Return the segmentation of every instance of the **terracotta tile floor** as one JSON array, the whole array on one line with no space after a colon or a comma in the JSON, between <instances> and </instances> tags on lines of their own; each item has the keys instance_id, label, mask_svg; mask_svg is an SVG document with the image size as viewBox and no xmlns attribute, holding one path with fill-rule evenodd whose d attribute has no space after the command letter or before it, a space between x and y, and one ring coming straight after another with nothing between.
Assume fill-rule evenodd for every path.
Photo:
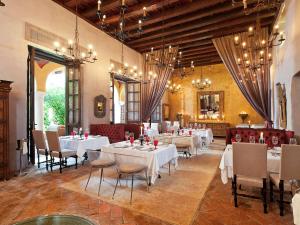
<instances>
[{"instance_id":1,"label":"terracotta tile floor","mask_svg":"<svg viewBox=\"0 0 300 225\"><path fill-rule=\"evenodd\" d=\"M88 166L81 166L77 170L71 168L64 170L63 174L59 174L57 170L51 173L40 170L24 177L18 177L6 182L0 182L0 225L8 225L26 218L49 214L70 214L77 215L88 218L96 224L105 225L125 224L128 225L165 225L168 223L128 210L79 193L74 192L58 187L64 182L68 182L88 173ZM257 200L239 198L239 208L234 208L231 193L231 189L230 184L224 185L221 183L219 171L218 170L194 218L193 224L204 225L257 225L266 224L279 225L292 224L292 215L287 206L287 214L283 217L279 217L277 204L273 203L270 207L268 214L263 214L261 201Z\"/></svg>"}]
</instances>

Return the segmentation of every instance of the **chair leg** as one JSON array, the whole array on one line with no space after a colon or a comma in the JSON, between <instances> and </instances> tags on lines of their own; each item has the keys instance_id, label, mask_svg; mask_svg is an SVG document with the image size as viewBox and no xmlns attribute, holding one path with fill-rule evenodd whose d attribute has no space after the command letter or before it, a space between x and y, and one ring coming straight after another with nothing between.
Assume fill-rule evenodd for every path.
<instances>
[{"instance_id":1,"label":"chair leg","mask_svg":"<svg viewBox=\"0 0 300 225\"><path fill-rule=\"evenodd\" d=\"M118 174L117 180L113 194L112 199L114 199L114 197L117 187L119 180L121 176L121 174Z\"/></svg>"},{"instance_id":2,"label":"chair leg","mask_svg":"<svg viewBox=\"0 0 300 225\"><path fill-rule=\"evenodd\" d=\"M170 160L168 164L169 170L169 177L171 174L171 170L170 165L171 167L171 162Z\"/></svg>"},{"instance_id":3,"label":"chair leg","mask_svg":"<svg viewBox=\"0 0 300 225\"><path fill-rule=\"evenodd\" d=\"M59 162L60 168L59 169L61 174L62 172L62 156L60 154L59 158Z\"/></svg>"},{"instance_id":4,"label":"chair leg","mask_svg":"<svg viewBox=\"0 0 300 225\"><path fill-rule=\"evenodd\" d=\"M37 150L38 162L38 168L40 168L40 157L39 150Z\"/></svg>"},{"instance_id":5,"label":"chair leg","mask_svg":"<svg viewBox=\"0 0 300 225\"><path fill-rule=\"evenodd\" d=\"M145 171L146 180L147 188L147 192L149 192L149 186L148 179L147 168Z\"/></svg>"},{"instance_id":6,"label":"chair leg","mask_svg":"<svg viewBox=\"0 0 300 225\"><path fill-rule=\"evenodd\" d=\"M101 168L100 179L100 181L98 191L98 197L99 195L101 186L103 175L103 168Z\"/></svg>"},{"instance_id":7,"label":"chair leg","mask_svg":"<svg viewBox=\"0 0 300 225\"><path fill-rule=\"evenodd\" d=\"M89 177L85 187L85 191L87 189L88 183L89 183L92 172L93 167L91 167Z\"/></svg>"},{"instance_id":8,"label":"chair leg","mask_svg":"<svg viewBox=\"0 0 300 225\"><path fill-rule=\"evenodd\" d=\"M76 154L75 159L75 169L77 169L78 161L78 156Z\"/></svg>"},{"instance_id":9,"label":"chair leg","mask_svg":"<svg viewBox=\"0 0 300 225\"><path fill-rule=\"evenodd\" d=\"M52 173L53 170L53 158L50 154L50 167Z\"/></svg>"},{"instance_id":10,"label":"chair leg","mask_svg":"<svg viewBox=\"0 0 300 225\"><path fill-rule=\"evenodd\" d=\"M280 212L280 216L283 216L284 214L284 205L283 201L284 193L284 181L282 180L280 180L279 187L280 197L279 204Z\"/></svg>"},{"instance_id":11,"label":"chair leg","mask_svg":"<svg viewBox=\"0 0 300 225\"><path fill-rule=\"evenodd\" d=\"M263 188L262 192L263 196L263 201L264 213L267 213L267 193L266 188L267 190L266 178L264 178L263 181Z\"/></svg>"},{"instance_id":12,"label":"chair leg","mask_svg":"<svg viewBox=\"0 0 300 225\"><path fill-rule=\"evenodd\" d=\"M273 185L274 185L270 179L270 202L273 202L274 201L273 194Z\"/></svg>"},{"instance_id":13,"label":"chair leg","mask_svg":"<svg viewBox=\"0 0 300 225\"><path fill-rule=\"evenodd\" d=\"M132 173L132 177L131 188L131 193L130 202L130 206L132 204L132 200L133 188L133 182L134 176Z\"/></svg>"},{"instance_id":14,"label":"chair leg","mask_svg":"<svg viewBox=\"0 0 300 225\"><path fill-rule=\"evenodd\" d=\"M48 172L48 154L47 150L45 154L46 160L46 169Z\"/></svg>"},{"instance_id":15,"label":"chair leg","mask_svg":"<svg viewBox=\"0 0 300 225\"><path fill-rule=\"evenodd\" d=\"M233 178L232 184L233 188L232 186L233 189L234 201L234 206L237 207L238 207L237 200L237 178L235 174Z\"/></svg>"}]
</instances>

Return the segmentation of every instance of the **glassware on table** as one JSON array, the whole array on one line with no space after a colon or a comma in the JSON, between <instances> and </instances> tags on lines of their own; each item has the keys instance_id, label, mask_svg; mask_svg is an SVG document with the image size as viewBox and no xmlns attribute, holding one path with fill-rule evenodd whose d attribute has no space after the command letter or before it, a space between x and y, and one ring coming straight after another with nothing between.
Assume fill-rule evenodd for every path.
<instances>
[{"instance_id":1,"label":"glassware on table","mask_svg":"<svg viewBox=\"0 0 300 225\"><path fill-rule=\"evenodd\" d=\"M84 133L84 135L85 139L88 139L89 133L90 132L86 129Z\"/></svg>"},{"instance_id":2,"label":"glassware on table","mask_svg":"<svg viewBox=\"0 0 300 225\"><path fill-rule=\"evenodd\" d=\"M192 130L189 130L189 135L192 136Z\"/></svg>"},{"instance_id":3,"label":"glassware on table","mask_svg":"<svg viewBox=\"0 0 300 225\"><path fill-rule=\"evenodd\" d=\"M242 138L241 138L240 134L236 134L235 136L235 140L238 142L241 142Z\"/></svg>"},{"instance_id":4,"label":"glassware on table","mask_svg":"<svg viewBox=\"0 0 300 225\"><path fill-rule=\"evenodd\" d=\"M74 138L76 134L75 130L74 132L73 130L71 133L72 138Z\"/></svg>"},{"instance_id":5,"label":"glassware on table","mask_svg":"<svg viewBox=\"0 0 300 225\"><path fill-rule=\"evenodd\" d=\"M126 131L125 134L125 138L126 142L129 142L130 134L130 132Z\"/></svg>"},{"instance_id":6,"label":"glassware on table","mask_svg":"<svg viewBox=\"0 0 300 225\"><path fill-rule=\"evenodd\" d=\"M150 138L147 134L145 137L146 144L149 145L150 139Z\"/></svg>"},{"instance_id":7,"label":"glassware on table","mask_svg":"<svg viewBox=\"0 0 300 225\"><path fill-rule=\"evenodd\" d=\"M272 136L271 140L272 144L273 147L277 146L279 142L278 136Z\"/></svg>"},{"instance_id":8,"label":"glassware on table","mask_svg":"<svg viewBox=\"0 0 300 225\"><path fill-rule=\"evenodd\" d=\"M153 143L155 147L155 149L157 149L158 141L158 139L154 139Z\"/></svg>"},{"instance_id":9,"label":"glassware on table","mask_svg":"<svg viewBox=\"0 0 300 225\"><path fill-rule=\"evenodd\" d=\"M134 137L132 136L130 136L130 141L132 147L134 142Z\"/></svg>"},{"instance_id":10,"label":"glassware on table","mask_svg":"<svg viewBox=\"0 0 300 225\"><path fill-rule=\"evenodd\" d=\"M250 135L249 138L249 143L255 143L255 136L254 135Z\"/></svg>"},{"instance_id":11,"label":"glassware on table","mask_svg":"<svg viewBox=\"0 0 300 225\"><path fill-rule=\"evenodd\" d=\"M174 129L171 130L172 136L174 133Z\"/></svg>"},{"instance_id":12,"label":"glassware on table","mask_svg":"<svg viewBox=\"0 0 300 225\"><path fill-rule=\"evenodd\" d=\"M184 135L184 129L181 130L182 135Z\"/></svg>"},{"instance_id":13,"label":"glassware on table","mask_svg":"<svg viewBox=\"0 0 300 225\"><path fill-rule=\"evenodd\" d=\"M289 144L292 145L297 145L297 141L296 138L290 138L289 140Z\"/></svg>"}]
</instances>

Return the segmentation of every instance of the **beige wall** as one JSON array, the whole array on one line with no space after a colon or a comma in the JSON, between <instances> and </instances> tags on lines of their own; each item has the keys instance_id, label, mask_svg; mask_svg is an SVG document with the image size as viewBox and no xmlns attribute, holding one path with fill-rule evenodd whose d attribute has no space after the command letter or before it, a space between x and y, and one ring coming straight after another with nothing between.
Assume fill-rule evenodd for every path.
<instances>
[{"instance_id":1,"label":"beige wall","mask_svg":"<svg viewBox=\"0 0 300 225\"><path fill-rule=\"evenodd\" d=\"M12 161L14 161L16 139L24 138L26 134L26 87L27 83L26 78L27 63L26 63L28 52L27 47L29 43L25 39L25 21L32 24L68 40L73 38L74 34L75 16L62 7L50 0L11 0L5 2L6 6L0 8L0 26L1 30L0 41L0 79L15 81L12 87L10 111L11 119L10 123L11 131L10 135L11 157ZM85 46L91 43L97 52L99 60L93 64L88 64L84 66L83 86L83 126L88 127L90 123L109 123L109 107L107 107L107 115L104 119L95 118L93 111L93 101L95 96L102 94L108 98L109 96L109 86L110 78L107 72L110 64L110 60L120 61L121 57L121 44L85 21L79 19L80 45ZM125 47L125 59L129 65L135 65L140 66L141 58L140 54L133 50Z\"/></svg>"},{"instance_id":2,"label":"beige wall","mask_svg":"<svg viewBox=\"0 0 300 225\"><path fill-rule=\"evenodd\" d=\"M263 119L258 115L247 101L242 94L234 81L226 68L223 64L216 64L218 65L207 66L203 67L203 78L207 78L211 80L212 84L210 88L203 90L206 91L224 91L224 105L225 121L230 123L231 127L241 123L241 118L237 115L242 111L248 112L249 116L247 120L251 120L251 123L263 123ZM188 76L182 80L178 76L174 76L173 81L177 84L181 84L183 89L182 93L169 94L169 103L171 107L171 118L172 120L176 119L176 114L181 113L186 116L190 116L193 118L197 113L197 94L198 90L192 86L192 79L200 79L200 67L195 67L195 70L193 74Z\"/></svg>"},{"instance_id":3,"label":"beige wall","mask_svg":"<svg viewBox=\"0 0 300 225\"><path fill-rule=\"evenodd\" d=\"M299 79L292 79L300 70L300 53L299 49L300 43L300 0L286 0L281 12L278 17L277 22L279 24L280 30L284 31L286 41L280 46L273 48L273 63L271 69L271 74L273 82L273 91L275 91L275 85L279 82L285 84L287 93L287 129L295 130L297 135L300 135L300 126L299 119L300 111L296 107L300 105L300 94L299 85L294 85L295 90L292 93L293 82L299 82ZM278 125L278 120L279 110L276 98L274 98L273 113L273 117L276 125ZM276 92L272 95L276 96Z\"/></svg>"}]
</instances>

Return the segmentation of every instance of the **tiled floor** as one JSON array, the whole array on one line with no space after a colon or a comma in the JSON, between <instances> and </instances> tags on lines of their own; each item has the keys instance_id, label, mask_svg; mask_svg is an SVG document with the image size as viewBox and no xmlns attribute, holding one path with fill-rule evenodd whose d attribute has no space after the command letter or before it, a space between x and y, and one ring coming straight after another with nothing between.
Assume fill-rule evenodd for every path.
<instances>
[{"instance_id":1,"label":"tiled floor","mask_svg":"<svg viewBox=\"0 0 300 225\"><path fill-rule=\"evenodd\" d=\"M0 182L0 225L8 225L23 219L40 215L61 213L77 215L85 217L100 225L116 224L139 225L145 224L154 225L166 225L167 223L148 216L139 214L128 210L79 193L70 191L60 187L62 183L70 181L84 175L89 171L86 165L77 169L71 168L67 169L60 175L57 170L52 173L47 173L43 170L39 170L39 173L33 173L24 177L15 178L7 182ZM218 170L194 218L193 224L206 225L243 225L253 225L266 224L279 225L292 224L292 216L289 210L284 217L279 217L277 204L273 203L270 207L268 214L263 214L261 201L257 200L239 198L239 208L234 208L232 200L230 184L223 185L220 179L219 171Z\"/></svg>"}]
</instances>

